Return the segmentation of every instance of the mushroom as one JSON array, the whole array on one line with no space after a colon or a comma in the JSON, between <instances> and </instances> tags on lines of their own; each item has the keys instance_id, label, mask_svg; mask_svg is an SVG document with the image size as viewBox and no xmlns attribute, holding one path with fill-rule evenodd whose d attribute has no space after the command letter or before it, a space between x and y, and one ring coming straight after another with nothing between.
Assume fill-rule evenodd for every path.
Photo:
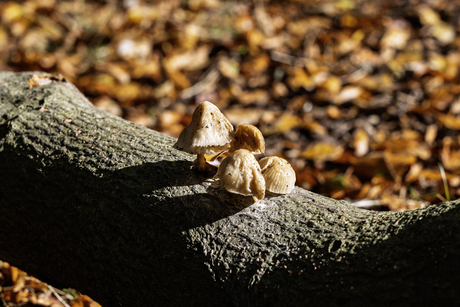
<instances>
[{"instance_id":1,"label":"mushroom","mask_svg":"<svg viewBox=\"0 0 460 307\"><path fill-rule=\"evenodd\" d=\"M222 151L230 147L231 142L234 141L234 132L233 127L228 120L215 105L208 101L205 101L198 105L193 114L191 123L181 132L177 141L173 146L174 148L185 151L192 154L197 154L197 160L196 162L200 171L206 170L206 161L204 155L208 150L213 151Z\"/></svg>"},{"instance_id":2,"label":"mushroom","mask_svg":"<svg viewBox=\"0 0 460 307\"><path fill-rule=\"evenodd\" d=\"M259 160L259 164L266 183L266 189L271 192L279 194L286 194L291 192L295 186L296 176L295 172L291 166L289 162L282 158L274 156L268 157Z\"/></svg>"},{"instance_id":3,"label":"mushroom","mask_svg":"<svg viewBox=\"0 0 460 307\"><path fill-rule=\"evenodd\" d=\"M230 152L234 151L238 149L246 149L250 151L255 154L264 154L265 148L265 143L263 135L259 129L252 125L245 124L241 124L237 126L235 133L235 141L231 145Z\"/></svg>"},{"instance_id":4,"label":"mushroom","mask_svg":"<svg viewBox=\"0 0 460 307\"><path fill-rule=\"evenodd\" d=\"M216 174L224 188L229 192L249 196L253 196L253 198L256 202L264 198L265 194L265 181L258 163L253 154L249 151L245 149L240 149L232 153L222 161Z\"/></svg>"}]
</instances>

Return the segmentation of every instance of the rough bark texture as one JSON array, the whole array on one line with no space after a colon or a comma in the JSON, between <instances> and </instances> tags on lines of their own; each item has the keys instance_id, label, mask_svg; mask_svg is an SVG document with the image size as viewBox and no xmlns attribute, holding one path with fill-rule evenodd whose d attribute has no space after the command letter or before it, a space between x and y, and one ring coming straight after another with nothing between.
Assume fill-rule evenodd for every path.
<instances>
[{"instance_id":1,"label":"rough bark texture","mask_svg":"<svg viewBox=\"0 0 460 307\"><path fill-rule=\"evenodd\" d=\"M29 88L26 83L33 73L0 72L0 222L2 233L0 240L0 259L11 263L46 281L75 288L87 294L105 306L409 306L459 305L460 300L459 201L398 213L379 213L357 209L350 205L297 188L288 196L269 195L262 201L252 205L252 198L230 194L191 168L194 157L171 148L175 140L165 135L139 126L96 109L71 83L55 81L40 87Z\"/></svg>"}]
</instances>

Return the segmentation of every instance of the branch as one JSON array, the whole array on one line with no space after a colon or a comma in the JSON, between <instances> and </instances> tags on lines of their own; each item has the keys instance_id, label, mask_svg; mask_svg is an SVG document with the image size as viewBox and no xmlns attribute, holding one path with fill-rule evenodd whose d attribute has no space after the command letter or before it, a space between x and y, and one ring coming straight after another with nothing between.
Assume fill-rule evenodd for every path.
<instances>
[{"instance_id":1,"label":"branch","mask_svg":"<svg viewBox=\"0 0 460 307\"><path fill-rule=\"evenodd\" d=\"M0 258L48 282L77 288L105 306L327 306L452 305L460 302L459 201L454 201L426 208L398 213L380 213L368 211L298 188L287 196L271 195L254 205L251 198L228 193L201 174L190 169L194 156L172 149L175 139L97 110L72 84L54 77L49 84L31 88L27 84L33 73L0 72L0 208L0 224L4 231L0 241Z\"/></svg>"}]
</instances>

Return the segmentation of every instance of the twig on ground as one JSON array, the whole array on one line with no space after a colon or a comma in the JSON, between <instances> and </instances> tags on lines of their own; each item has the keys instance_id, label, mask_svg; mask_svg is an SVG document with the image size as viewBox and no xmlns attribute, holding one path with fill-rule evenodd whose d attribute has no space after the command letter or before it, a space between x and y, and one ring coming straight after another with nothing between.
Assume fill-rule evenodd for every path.
<instances>
[{"instance_id":1,"label":"twig on ground","mask_svg":"<svg viewBox=\"0 0 460 307\"><path fill-rule=\"evenodd\" d=\"M50 290L62 304L66 307L70 307L61 297L54 289L52 286L48 285L47 285Z\"/></svg>"}]
</instances>

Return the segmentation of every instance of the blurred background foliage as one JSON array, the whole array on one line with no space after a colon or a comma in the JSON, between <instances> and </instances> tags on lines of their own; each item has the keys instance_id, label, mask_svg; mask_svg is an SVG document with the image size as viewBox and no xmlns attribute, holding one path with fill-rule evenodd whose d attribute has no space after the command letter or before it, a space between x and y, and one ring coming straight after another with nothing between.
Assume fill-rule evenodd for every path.
<instances>
[{"instance_id":1,"label":"blurred background foliage","mask_svg":"<svg viewBox=\"0 0 460 307\"><path fill-rule=\"evenodd\" d=\"M333 198L346 199L363 208L397 211L421 207L445 201L447 187L452 199L460 196L460 99L459 68L460 62L459 1L435 0L426 1L410 0L371 1L367 0L290 1L174 0L161 1L127 0L122 1L48 0L29 0L17 2L0 1L0 69L14 71L36 70L59 73L75 85L99 108L134 122L176 137L189 122L194 108L202 101L209 100L220 108L234 126L243 123L257 125L266 138L266 154L284 157L291 162L297 174L297 185Z\"/></svg>"}]
</instances>

